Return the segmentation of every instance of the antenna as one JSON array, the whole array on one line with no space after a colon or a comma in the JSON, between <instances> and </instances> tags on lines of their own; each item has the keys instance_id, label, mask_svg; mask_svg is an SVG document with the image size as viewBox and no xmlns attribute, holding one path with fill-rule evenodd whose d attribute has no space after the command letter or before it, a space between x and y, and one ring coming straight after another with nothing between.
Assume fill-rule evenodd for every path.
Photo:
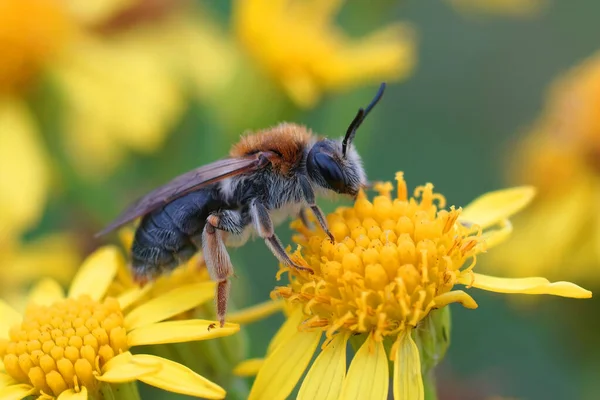
<instances>
[{"instance_id":1,"label":"antenna","mask_svg":"<svg viewBox=\"0 0 600 400\"><path fill-rule=\"evenodd\" d=\"M342 143L342 152L344 159L346 156L347 148L351 143L355 135L357 130L360 126L366 117L369 113L379 101L382 97L387 84L382 83L377 93L371 102L366 108L367 109L360 108L348 128L345 136Z\"/></svg>"}]
</instances>

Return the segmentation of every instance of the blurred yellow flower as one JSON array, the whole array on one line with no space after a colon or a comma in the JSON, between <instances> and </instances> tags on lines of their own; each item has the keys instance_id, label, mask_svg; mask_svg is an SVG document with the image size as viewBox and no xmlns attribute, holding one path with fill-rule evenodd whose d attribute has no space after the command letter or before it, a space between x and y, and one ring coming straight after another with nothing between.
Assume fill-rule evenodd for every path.
<instances>
[{"instance_id":1,"label":"blurred yellow flower","mask_svg":"<svg viewBox=\"0 0 600 400\"><path fill-rule=\"evenodd\" d=\"M55 85L58 96L51 102L59 102L62 137L58 140L74 163L78 173L91 176L102 176L112 171L129 150L146 153L158 150L186 108L186 95L205 92L228 78L228 68L222 67L229 58L209 24L196 19L198 12L181 1L113 0L103 1L5 0L0 5L0 57L3 61L0 67L0 127L8 128L2 134L17 137L31 149L41 146L36 118L27 105L28 91L46 81ZM43 198L47 190L49 165L44 162L45 155L38 148L33 164L26 158L21 159L18 170L31 171L22 173L37 174L35 181L24 179L20 181L37 188L31 199ZM202 62L201 75L194 70Z\"/></svg>"},{"instance_id":2,"label":"blurred yellow flower","mask_svg":"<svg viewBox=\"0 0 600 400\"><path fill-rule=\"evenodd\" d=\"M360 39L351 39L338 27L333 24L333 19L343 0L237 0L234 4L234 25L239 42L256 63L279 83L297 105L304 107L314 106L323 92L384 80L396 80L406 77L412 70L415 63L414 41L409 28L400 24L392 24Z\"/></svg>"},{"instance_id":3,"label":"blurred yellow flower","mask_svg":"<svg viewBox=\"0 0 600 400\"><path fill-rule=\"evenodd\" d=\"M2 98L0 93L0 243L8 238L17 238L30 227L38 222L45 207L49 185L49 178L47 157L35 127L29 117L27 109L21 104L8 101Z\"/></svg>"},{"instance_id":4,"label":"blurred yellow flower","mask_svg":"<svg viewBox=\"0 0 600 400\"><path fill-rule=\"evenodd\" d=\"M0 294L14 303L19 303L22 297L21 289L36 280L41 276L52 276L63 284L67 283L79 261L75 241L71 236L64 234L53 234L23 243L22 236L39 223L45 208L50 182L47 154L28 110L22 103L9 101L2 91L3 85L21 85L25 79L26 69L24 63L33 68L34 61L20 60L14 54L2 60L0 69ZM7 2L0 2L0 54L2 54L2 30L4 14L3 7L7 7ZM7 81L7 72L13 71L17 74L14 81ZM19 34L15 33L15 40L25 40Z\"/></svg>"},{"instance_id":5,"label":"blurred yellow flower","mask_svg":"<svg viewBox=\"0 0 600 400\"><path fill-rule=\"evenodd\" d=\"M124 261L118 249L110 246L98 250L85 261L74 280L65 299L59 285L51 280L42 281L30 294L30 302L24 314L20 314L0 300L0 357L4 367L0 374L0 398L20 398L30 395L37 395L46 398L95 398L100 393L111 392L111 384L129 383L137 380L173 392L213 399L225 398L225 390L180 364L157 356L130 353L130 348L142 345L196 341L230 335L240 330L236 324L226 324L224 328L207 330L212 321L198 320L162 321L196 306L212 296L214 285L208 282L187 284L135 307L131 306L145 292L137 287L115 298L104 295ZM114 398L126 398L113 393Z\"/></svg>"},{"instance_id":6,"label":"blurred yellow flower","mask_svg":"<svg viewBox=\"0 0 600 400\"><path fill-rule=\"evenodd\" d=\"M0 236L0 296L18 309L24 309L26 299L24 293L24 288L29 287L42 277L51 277L63 286L68 284L81 260L74 236L66 233L51 233L34 240L23 243Z\"/></svg>"},{"instance_id":7,"label":"blurred yellow flower","mask_svg":"<svg viewBox=\"0 0 600 400\"><path fill-rule=\"evenodd\" d=\"M525 138L516 145L517 153L507 160L511 170L510 181L531 184L537 187L539 194L530 208L514 219L516 233L498 252L489 258L489 267L495 270L509 270L516 275L541 274L551 277L566 276L574 280L593 280L596 285L600 282L600 214L589 211L598 208L600 193L600 52L571 70L554 83L549 93L544 110ZM537 252L528 251L534 242Z\"/></svg>"},{"instance_id":8,"label":"blurred yellow flower","mask_svg":"<svg viewBox=\"0 0 600 400\"><path fill-rule=\"evenodd\" d=\"M288 272L290 284L274 289L273 295L284 299L295 309L271 342L264 364L254 359L251 363L260 367L249 398L276 400L286 398L300 379L315 352L324 331L326 340L301 385L298 398L387 399L391 377L394 399L424 399L424 389L420 366L424 361L414 338L432 310L442 308L452 303L459 303L468 308L477 308L477 303L468 293L454 288L456 284L502 293L545 294L588 299L592 293L569 282L551 283L543 278L510 279L487 276L473 271L478 255L506 238L510 232L510 223L507 218L525 206L534 195L531 187L521 187L485 194L463 209L445 209L445 197L434 192L431 184L417 187L413 198L409 198L403 175L398 173L397 195L392 199L392 185L388 183L375 186L380 194L370 202L362 192L353 207L342 207L328 216L328 223L337 243L331 243L322 231L310 231L297 221L293 224L301 234L294 239L301 247L293 255L296 262L313 268L314 275L281 266L280 274ZM362 333L365 341L356 352L346 372L346 350L348 339ZM393 373L389 376L388 359L393 361ZM242 364L237 370L247 373Z\"/></svg>"},{"instance_id":9,"label":"blurred yellow flower","mask_svg":"<svg viewBox=\"0 0 600 400\"><path fill-rule=\"evenodd\" d=\"M467 14L476 13L481 13L503 15L515 17L525 17L537 15L547 4L547 0L448 0L456 9Z\"/></svg>"},{"instance_id":10,"label":"blurred yellow flower","mask_svg":"<svg viewBox=\"0 0 600 400\"><path fill-rule=\"evenodd\" d=\"M0 142L0 244L2 267L0 271L0 292L14 302L19 302L17 281L25 284L43 270L64 284L78 262L74 240L67 244L65 234L55 246L37 247L37 243L22 243L22 237L37 225L45 209L49 191L57 186L53 169L56 153L67 156L74 165L73 171L84 175L101 177L113 170L129 151L150 152L158 149L185 108L185 97L194 94L204 99L227 83L236 61L231 43L223 39L216 27L195 9L180 1L152 0L96 0L84 1L62 0L8 0L0 2ZM37 115L45 113L29 101L31 92L40 93L48 82L52 88L43 94L43 104L60 103L59 128L53 131L42 125ZM25 268L34 258L36 269ZM48 149L47 143L52 143L52 154ZM51 236L40 241L54 241ZM52 269L58 262L62 268Z\"/></svg>"}]
</instances>

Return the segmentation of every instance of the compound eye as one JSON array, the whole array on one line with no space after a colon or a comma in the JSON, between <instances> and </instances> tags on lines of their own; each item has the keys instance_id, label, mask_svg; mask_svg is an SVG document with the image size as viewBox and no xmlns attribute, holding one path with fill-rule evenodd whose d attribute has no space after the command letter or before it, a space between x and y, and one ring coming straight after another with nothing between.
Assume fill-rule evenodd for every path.
<instances>
[{"instance_id":1,"label":"compound eye","mask_svg":"<svg viewBox=\"0 0 600 400\"><path fill-rule=\"evenodd\" d=\"M343 192L345 185L344 175L339 165L329 154L323 153L318 153L314 155L314 163L319 172L332 189L338 192Z\"/></svg>"}]
</instances>

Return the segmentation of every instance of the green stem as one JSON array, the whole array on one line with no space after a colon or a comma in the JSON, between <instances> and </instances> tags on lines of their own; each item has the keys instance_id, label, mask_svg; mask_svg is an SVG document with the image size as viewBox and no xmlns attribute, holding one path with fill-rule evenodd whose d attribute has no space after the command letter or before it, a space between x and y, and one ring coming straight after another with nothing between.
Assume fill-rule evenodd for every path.
<instances>
[{"instance_id":1,"label":"green stem","mask_svg":"<svg viewBox=\"0 0 600 400\"><path fill-rule=\"evenodd\" d=\"M423 379L425 396L425 400L437 400L437 389L434 375L432 370L430 372L423 375Z\"/></svg>"},{"instance_id":2,"label":"green stem","mask_svg":"<svg viewBox=\"0 0 600 400\"><path fill-rule=\"evenodd\" d=\"M110 383L102 384L100 389L104 400L141 400L138 390L136 382L129 382L120 384Z\"/></svg>"}]
</instances>

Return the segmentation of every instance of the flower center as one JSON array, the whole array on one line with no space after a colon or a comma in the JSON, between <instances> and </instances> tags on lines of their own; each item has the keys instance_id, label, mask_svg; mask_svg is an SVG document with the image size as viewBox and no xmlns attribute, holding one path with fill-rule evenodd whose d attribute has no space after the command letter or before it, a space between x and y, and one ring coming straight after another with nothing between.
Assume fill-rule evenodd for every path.
<instances>
[{"instance_id":1,"label":"flower center","mask_svg":"<svg viewBox=\"0 0 600 400\"><path fill-rule=\"evenodd\" d=\"M61 7L61 2L50 0L5 0L0 2L0 64L0 93L18 89L32 80L47 61L65 41L69 25L67 18Z\"/></svg>"},{"instance_id":2,"label":"flower center","mask_svg":"<svg viewBox=\"0 0 600 400\"><path fill-rule=\"evenodd\" d=\"M9 339L0 339L0 355L3 359L7 373L19 382L31 384L38 392L56 396L68 389L78 390L81 385L92 391L98 390L94 374L100 372L103 365L116 355L128 349L126 331L120 306L115 298L108 298L101 303L84 296L75 299L68 299L57 302L50 306L29 305L21 324L10 328Z\"/></svg>"},{"instance_id":3,"label":"flower center","mask_svg":"<svg viewBox=\"0 0 600 400\"><path fill-rule=\"evenodd\" d=\"M328 223L337 243L331 243L322 231L308 231L298 220L292 224L301 234L293 239L302 246L292 255L298 263L310 266L314 271L313 275L282 267L280 272L289 272L291 284L276 288L273 294L294 303L301 303L310 317L305 323L306 327L326 329L329 336L340 329L354 333L375 332L377 338L396 334L403 329L416 326L435 305L434 298L451 290L466 260L482 251L484 245L480 233L457 222L461 209L438 210L446 205L444 197L433 192L432 184L417 187L414 198L407 198L406 184L400 172L397 176L398 188L396 199L391 198L392 185L388 183L375 186L380 194L370 202L362 192L353 207L341 207L328 217ZM474 267L473 262L467 269Z\"/></svg>"}]
</instances>

